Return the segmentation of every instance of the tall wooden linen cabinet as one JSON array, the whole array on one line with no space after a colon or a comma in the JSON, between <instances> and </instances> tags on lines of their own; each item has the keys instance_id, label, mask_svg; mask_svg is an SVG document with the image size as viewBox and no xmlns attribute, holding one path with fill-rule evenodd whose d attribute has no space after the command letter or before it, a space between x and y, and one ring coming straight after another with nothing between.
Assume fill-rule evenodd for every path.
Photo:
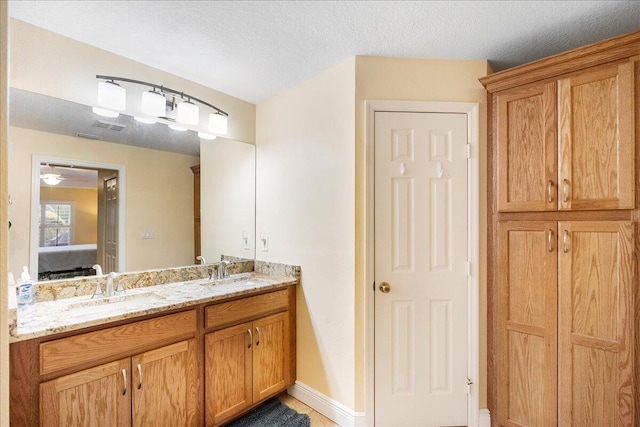
<instances>
[{"instance_id":1,"label":"tall wooden linen cabinet","mask_svg":"<svg viewBox=\"0 0 640 427\"><path fill-rule=\"evenodd\" d=\"M640 186L639 136L640 132L640 31L496 73L480 79L488 93L489 132L488 151L488 401L493 426L640 426L639 324L640 316L638 266L640 212L637 193Z\"/></svg>"}]
</instances>

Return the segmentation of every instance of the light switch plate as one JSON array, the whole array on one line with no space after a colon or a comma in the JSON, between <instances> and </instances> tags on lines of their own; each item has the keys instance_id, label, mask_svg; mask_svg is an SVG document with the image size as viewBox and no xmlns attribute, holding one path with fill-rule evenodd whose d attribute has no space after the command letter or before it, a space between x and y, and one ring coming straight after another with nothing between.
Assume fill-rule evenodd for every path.
<instances>
[{"instance_id":1,"label":"light switch plate","mask_svg":"<svg viewBox=\"0 0 640 427\"><path fill-rule=\"evenodd\" d=\"M250 249L249 240L249 235L247 231L244 231L242 236L244 243L244 250L248 250Z\"/></svg>"}]
</instances>

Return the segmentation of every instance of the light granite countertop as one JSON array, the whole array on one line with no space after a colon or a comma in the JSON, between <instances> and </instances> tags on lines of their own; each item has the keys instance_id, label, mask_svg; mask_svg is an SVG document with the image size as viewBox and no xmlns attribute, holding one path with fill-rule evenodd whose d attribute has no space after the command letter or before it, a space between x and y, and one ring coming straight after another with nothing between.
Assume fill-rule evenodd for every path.
<instances>
[{"instance_id":1,"label":"light granite countertop","mask_svg":"<svg viewBox=\"0 0 640 427\"><path fill-rule=\"evenodd\" d=\"M263 291L281 288L297 283L297 278L261 274L253 272L234 275L230 278L218 281L214 284L208 279L201 279L130 289L109 298L91 298L91 296L82 296L41 302L28 306L18 308L16 329L11 332L10 342L16 342L84 328L116 321L172 310L194 306L198 304L212 302Z\"/></svg>"}]
</instances>

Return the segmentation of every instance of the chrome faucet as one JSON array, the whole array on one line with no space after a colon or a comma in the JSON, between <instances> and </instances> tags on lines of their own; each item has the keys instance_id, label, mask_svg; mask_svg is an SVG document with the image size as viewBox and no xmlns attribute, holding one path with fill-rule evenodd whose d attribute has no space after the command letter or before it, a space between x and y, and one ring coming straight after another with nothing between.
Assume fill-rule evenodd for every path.
<instances>
[{"instance_id":1,"label":"chrome faucet","mask_svg":"<svg viewBox=\"0 0 640 427\"><path fill-rule=\"evenodd\" d=\"M100 278L97 278L96 283L96 287L92 296L92 298L99 296L104 295L104 292L102 290L100 283ZM95 264L92 268L96 271L96 277L101 276L102 276L102 269L100 265L99 264Z\"/></svg>"},{"instance_id":2,"label":"chrome faucet","mask_svg":"<svg viewBox=\"0 0 640 427\"><path fill-rule=\"evenodd\" d=\"M115 293L113 285L113 281L116 276L116 273L112 272L110 272L107 276L106 293L106 297L110 297L114 295Z\"/></svg>"},{"instance_id":3,"label":"chrome faucet","mask_svg":"<svg viewBox=\"0 0 640 427\"><path fill-rule=\"evenodd\" d=\"M231 263L230 261L226 260L222 260L218 266L218 279L228 278L229 276L228 267Z\"/></svg>"}]
</instances>

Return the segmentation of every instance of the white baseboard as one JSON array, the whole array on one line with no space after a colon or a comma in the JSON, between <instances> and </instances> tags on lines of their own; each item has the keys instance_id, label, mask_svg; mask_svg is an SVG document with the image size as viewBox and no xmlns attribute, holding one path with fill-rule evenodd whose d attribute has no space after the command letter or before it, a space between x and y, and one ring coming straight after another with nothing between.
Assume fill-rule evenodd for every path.
<instances>
[{"instance_id":1,"label":"white baseboard","mask_svg":"<svg viewBox=\"0 0 640 427\"><path fill-rule=\"evenodd\" d=\"M307 405L339 425L345 427L356 427L365 426L365 418L364 413L359 413L355 412L320 392L310 387L303 383L296 381L294 385L288 389L288 394Z\"/></svg>"},{"instance_id":2,"label":"white baseboard","mask_svg":"<svg viewBox=\"0 0 640 427\"><path fill-rule=\"evenodd\" d=\"M490 413L488 409L479 409L478 427L491 427L491 422Z\"/></svg>"}]
</instances>

